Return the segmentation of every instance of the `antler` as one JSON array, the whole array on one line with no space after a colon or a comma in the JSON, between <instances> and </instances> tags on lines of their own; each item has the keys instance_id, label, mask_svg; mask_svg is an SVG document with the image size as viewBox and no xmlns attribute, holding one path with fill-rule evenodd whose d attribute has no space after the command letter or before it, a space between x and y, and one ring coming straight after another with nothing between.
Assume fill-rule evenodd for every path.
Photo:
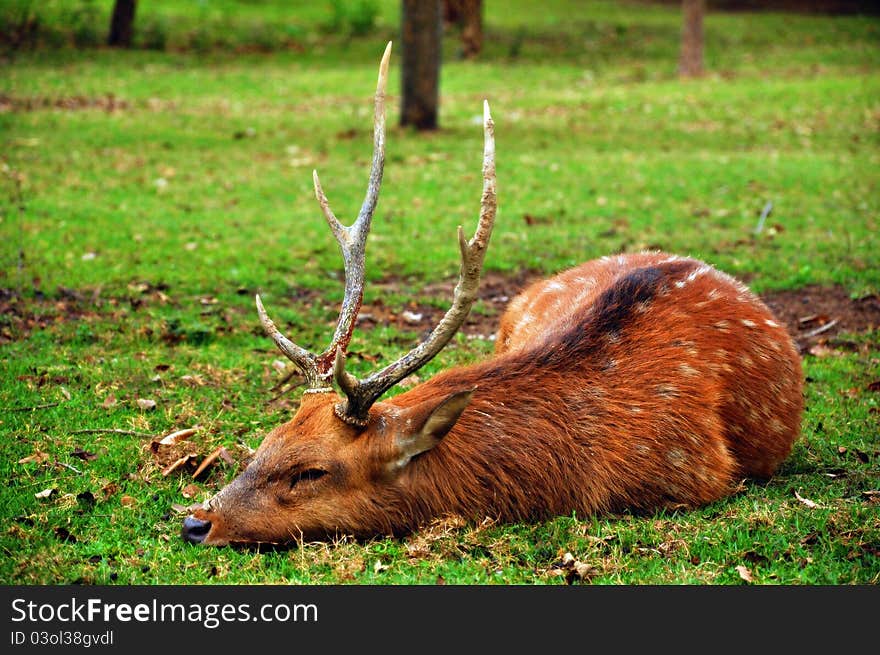
<instances>
[{"instance_id":1,"label":"antler","mask_svg":"<svg viewBox=\"0 0 880 655\"><path fill-rule=\"evenodd\" d=\"M474 237L466 242L461 225L457 228L461 255L461 268L451 307L425 341L421 343L408 353L382 370L361 381L344 370L345 358L345 348L338 347L335 353L334 378L346 397L346 401L337 404L335 410L338 417L350 424L362 426L366 424L368 410L381 395L405 377L423 366L441 351L464 322L476 297L485 253L492 232L497 208L496 193L494 126L490 113L488 102L484 102L484 129L483 188L479 221Z\"/></svg>"},{"instance_id":2,"label":"antler","mask_svg":"<svg viewBox=\"0 0 880 655\"><path fill-rule=\"evenodd\" d=\"M357 218L351 226L347 227L341 224L334 214L320 184L317 171L313 171L315 194L325 217L343 255L345 276L345 291L336 329L331 343L325 351L317 356L295 344L282 334L268 316L258 294L255 299L259 318L264 328L276 345L304 374L310 392L331 390L330 378L333 373L336 354L347 349L354 327L354 323L362 302L365 272L364 267L366 241L377 202L383 174L385 153L385 94L392 43L388 42L381 61L375 97L373 156L366 195Z\"/></svg>"}]
</instances>

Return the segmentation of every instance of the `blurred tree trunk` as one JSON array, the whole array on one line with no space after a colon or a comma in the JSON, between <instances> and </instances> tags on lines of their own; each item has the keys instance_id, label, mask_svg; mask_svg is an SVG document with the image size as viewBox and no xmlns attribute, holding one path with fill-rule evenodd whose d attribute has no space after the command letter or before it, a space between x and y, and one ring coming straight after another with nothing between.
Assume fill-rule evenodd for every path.
<instances>
[{"instance_id":1,"label":"blurred tree trunk","mask_svg":"<svg viewBox=\"0 0 880 655\"><path fill-rule=\"evenodd\" d=\"M682 0L683 19L681 51L679 67L679 74L683 77L696 77L703 74L703 47L704 43L703 26L703 20L705 12L705 0Z\"/></svg>"},{"instance_id":2,"label":"blurred tree trunk","mask_svg":"<svg viewBox=\"0 0 880 655\"><path fill-rule=\"evenodd\" d=\"M133 25L135 16L137 0L115 0L114 8L111 18L110 30L108 40L108 45L114 47L131 47L133 32Z\"/></svg>"},{"instance_id":3,"label":"blurred tree trunk","mask_svg":"<svg viewBox=\"0 0 880 655\"><path fill-rule=\"evenodd\" d=\"M481 52L483 40L482 0L444 0L444 21L449 24L458 26L461 30L461 57L468 59L476 57Z\"/></svg>"},{"instance_id":4,"label":"blurred tree trunk","mask_svg":"<svg viewBox=\"0 0 880 655\"><path fill-rule=\"evenodd\" d=\"M402 68L402 93L401 126L413 126L420 130L429 130L436 129L438 124L439 84L442 44L441 0L402 0L401 38L403 59Z\"/></svg>"}]
</instances>

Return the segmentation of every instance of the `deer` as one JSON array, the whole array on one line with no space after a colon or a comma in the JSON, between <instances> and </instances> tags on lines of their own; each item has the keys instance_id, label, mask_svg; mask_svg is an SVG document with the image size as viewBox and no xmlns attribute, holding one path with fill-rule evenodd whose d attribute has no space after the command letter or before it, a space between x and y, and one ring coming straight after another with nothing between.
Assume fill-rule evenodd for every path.
<instances>
[{"instance_id":1,"label":"deer","mask_svg":"<svg viewBox=\"0 0 880 655\"><path fill-rule=\"evenodd\" d=\"M405 535L446 516L510 523L699 507L730 495L745 479L768 480L788 456L799 434L803 405L801 360L789 334L762 301L741 282L697 259L657 251L611 255L592 260L530 285L509 303L501 318L492 355L474 363L451 368L385 399L383 395L435 357L458 332L477 297L484 259L497 212L494 123L485 100L481 203L475 234L468 240L459 225L460 271L449 310L423 340L396 361L360 379L346 370L347 351L363 298L366 242L382 181L385 151L385 98L391 43L381 59L374 102L373 153L366 195L356 220L347 227L334 216L316 172L312 173L316 198L343 255L345 288L337 325L329 346L318 355L292 342L270 319L258 294L255 300L260 323L276 346L302 373L306 386L293 418L267 433L242 472L184 519L181 534L187 542L209 545L286 544L348 535L357 538Z\"/></svg>"}]
</instances>

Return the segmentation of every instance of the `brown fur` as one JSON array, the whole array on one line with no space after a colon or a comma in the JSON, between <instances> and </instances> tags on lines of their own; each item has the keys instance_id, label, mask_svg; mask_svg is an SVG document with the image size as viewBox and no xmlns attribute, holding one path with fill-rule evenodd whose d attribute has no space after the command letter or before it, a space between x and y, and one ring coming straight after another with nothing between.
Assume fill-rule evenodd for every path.
<instances>
[{"instance_id":1,"label":"brown fur","mask_svg":"<svg viewBox=\"0 0 880 655\"><path fill-rule=\"evenodd\" d=\"M306 394L294 419L267 436L247 470L194 515L212 526L205 543L280 541L339 533L367 535L407 532L438 516L452 512L477 520L528 521L575 513L579 516L628 509L648 511L674 505L696 506L724 497L742 477L768 478L788 454L798 434L802 409L801 363L790 337L761 301L738 282L698 261L655 252L597 259L535 284L513 300L502 318L494 357L473 365L452 369L371 408L368 426L361 432L337 419L331 409L339 399L334 392ZM441 425L436 434L419 437L416 456L403 456L401 443L427 425ZM328 473L290 486L291 475L314 466ZM453 394L464 409L437 411Z\"/></svg>"}]
</instances>

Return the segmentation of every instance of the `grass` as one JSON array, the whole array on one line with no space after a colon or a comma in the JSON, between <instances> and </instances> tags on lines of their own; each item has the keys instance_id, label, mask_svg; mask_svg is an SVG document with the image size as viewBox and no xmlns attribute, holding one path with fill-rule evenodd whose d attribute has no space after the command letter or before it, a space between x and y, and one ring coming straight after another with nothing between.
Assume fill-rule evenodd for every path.
<instances>
[{"instance_id":1,"label":"grass","mask_svg":"<svg viewBox=\"0 0 880 655\"><path fill-rule=\"evenodd\" d=\"M370 152L370 93L384 40L395 37L397 2L379 2L369 35L327 29L332 10L313 2L292 21L296 38L249 51L254 21L287 25L280 4L217 2L202 5L154 2L138 18L166 21L166 47L125 52L43 46L19 52L0 78L0 168L0 297L10 311L0 318L0 474L8 482L0 495L0 582L24 584L86 583L549 584L571 582L741 584L740 565L760 584L876 584L880 578L880 517L877 460L878 332L852 337L830 357L805 356L807 407L802 438L778 475L765 485L748 482L732 497L694 511L503 526L445 519L405 539L344 540L267 552L192 548L180 541L177 507L211 494L234 476L238 466L220 461L197 481L184 469L164 477L145 436L77 431L114 428L156 436L199 424L190 446L201 457L223 444L237 457L295 409L297 394L270 405L277 355L259 329L251 299L256 290L297 341L318 348L328 339L341 293L338 253L311 195L311 168L317 168L338 216L352 217L362 198ZM880 28L876 20L760 14L711 15L707 23L709 77L686 83L675 78L679 14L667 8L551 0L535 15L526 2L487 3L487 53L477 62L458 61L451 35L443 68L441 131L426 135L390 128L385 184L370 240L366 298L401 308L429 282L451 279L457 268L455 225L474 226L480 185L480 101L488 97L496 120L500 212L485 266L503 274L532 269L547 273L608 252L654 247L697 256L746 279L756 291L839 284L856 297L880 292L878 157ZM418 337L389 327L358 331L351 347L356 374L397 355ZM488 341L459 339L426 368L425 375L481 356L492 348ZM216 38L197 48L185 35L198 23ZM753 235L759 212L773 201L767 231ZM220 33L241 46L233 56L217 46ZM399 52L392 63L391 90L399 89ZM392 95L388 126L397 125L397 96ZM155 410L141 409L137 399L155 400ZM564 553L583 565L576 576Z\"/></svg>"}]
</instances>

